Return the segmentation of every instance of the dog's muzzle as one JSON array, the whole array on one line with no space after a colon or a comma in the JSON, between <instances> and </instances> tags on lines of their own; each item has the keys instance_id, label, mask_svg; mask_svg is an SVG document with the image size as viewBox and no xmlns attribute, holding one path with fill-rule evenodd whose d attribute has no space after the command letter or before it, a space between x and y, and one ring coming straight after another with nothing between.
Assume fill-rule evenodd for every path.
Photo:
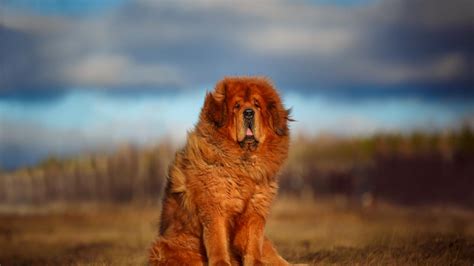
<instances>
[{"instance_id":1,"label":"dog's muzzle","mask_svg":"<svg viewBox=\"0 0 474 266\"><path fill-rule=\"evenodd\" d=\"M257 139L256 139L254 134L255 126L254 116L255 114L254 110L250 109L245 109L243 113L243 119L245 130L245 138L240 142L240 146L243 147L247 147L251 150L255 149L258 143Z\"/></svg>"}]
</instances>

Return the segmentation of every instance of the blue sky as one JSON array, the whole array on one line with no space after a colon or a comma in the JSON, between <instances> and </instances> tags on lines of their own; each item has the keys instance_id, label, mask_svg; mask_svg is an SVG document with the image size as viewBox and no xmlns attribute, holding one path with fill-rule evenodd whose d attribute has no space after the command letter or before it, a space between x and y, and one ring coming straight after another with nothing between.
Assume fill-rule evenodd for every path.
<instances>
[{"instance_id":1,"label":"blue sky","mask_svg":"<svg viewBox=\"0 0 474 266\"><path fill-rule=\"evenodd\" d=\"M112 8L115 8L125 2L124 0L102 0L98 1L90 0L4 0L5 7L20 9L29 12L34 12L46 15L65 15L67 16L100 15L100 13Z\"/></svg>"},{"instance_id":2,"label":"blue sky","mask_svg":"<svg viewBox=\"0 0 474 266\"><path fill-rule=\"evenodd\" d=\"M111 96L104 92L75 90L56 100L48 102L39 102L27 105L20 101L0 100L0 117L7 118L12 124L18 122L23 124L40 125L51 130L81 132L86 135L108 138L119 143L124 143L130 140L137 143L153 143L159 137L168 136L178 141L183 139L187 130L191 129L196 121L207 89L198 89L192 91L173 94L148 94L130 97ZM458 100L453 103L449 101L424 101L414 98L365 99L357 101L350 101L333 98L320 94L305 95L297 92L283 93L286 106L292 108L293 115L297 122L293 123L292 127L296 134L302 133L307 134L332 133L340 135L365 135L383 131L437 130L458 125L462 118L468 118L474 110L474 106L469 102Z\"/></svg>"},{"instance_id":3,"label":"blue sky","mask_svg":"<svg viewBox=\"0 0 474 266\"><path fill-rule=\"evenodd\" d=\"M125 3L127 0L103 0L99 1L93 0L4 0L4 4L9 7L31 11L49 15L53 15L55 14L73 16L79 15L79 16L95 14L99 14L109 9L114 8ZM315 4L338 5L347 6L360 5L372 3L377 0L312 0L308 2L311 2Z\"/></svg>"},{"instance_id":4,"label":"blue sky","mask_svg":"<svg viewBox=\"0 0 474 266\"><path fill-rule=\"evenodd\" d=\"M292 126L294 134L314 135L328 133L350 136L371 134L382 131L444 130L459 126L464 121L471 121L474 113L473 66L472 13L474 2L466 0L384 0L292 1L280 0L260 2L193 1L57 0L8 0L0 2L0 147L0 166L10 168L35 163L49 155L73 155L78 153L113 149L122 143L153 144L165 137L179 143L195 122L206 90L225 75L264 75L272 78L282 94L288 107L293 107L295 122Z\"/></svg>"},{"instance_id":5,"label":"blue sky","mask_svg":"<svg viewBox=\"0 0 474 266\"><path fill-rule=\"evenodd\" d=\"M128 143L139 145L153 145L164 139L179 145L184 141L187 131L192 129L197 120L206 90L202 88L186 92L161 94L148 94L135 96L111 95L105 91L73 90L61 97L51 101L42 101L25 104L24 102L0 99L0 117L2 132L0 139L1 162L5 168L13 168L24 164L31 165L48 156L71 156L75 154L115 150L118 146ZM407 97L360 99L356 101L343 100L322 94L304 94L292 91L282 94L286 105L293 108L293 116L297 121L292 123L291 127L294 137L300 135L336 134L341 136L368 135L380 132L411 132L415 130L438 131L459 127L463 120L472 122L472 116L474 109L472 102L463 100L439 100L425 101L420 99Z\"/></svg>"}]
</instances>

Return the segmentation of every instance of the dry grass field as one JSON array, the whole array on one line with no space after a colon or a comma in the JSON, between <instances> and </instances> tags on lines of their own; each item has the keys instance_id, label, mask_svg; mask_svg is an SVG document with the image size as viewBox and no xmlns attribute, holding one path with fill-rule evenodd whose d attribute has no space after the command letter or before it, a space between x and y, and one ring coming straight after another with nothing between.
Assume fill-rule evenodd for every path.
<instances>
[{"instance_id":1,"label":"dry grass field","mask_svg":"<svg viewBox=\"0 0 474 266\"><path fill-rule=\"evenodd\" d=\"M301 200L281 198L275 203L267 228L267 233L274 242L283 256L293 263L352 265L474 265L474 212L451 207L401 207L380 203L375 207L367 209L352 206L341 200ZM46 207L0 207L0 265L146 265L147 248L156 234L159 209L146 204L108 205L82 204L78 205L53 205Z\"/></svg>"}]
</instances>

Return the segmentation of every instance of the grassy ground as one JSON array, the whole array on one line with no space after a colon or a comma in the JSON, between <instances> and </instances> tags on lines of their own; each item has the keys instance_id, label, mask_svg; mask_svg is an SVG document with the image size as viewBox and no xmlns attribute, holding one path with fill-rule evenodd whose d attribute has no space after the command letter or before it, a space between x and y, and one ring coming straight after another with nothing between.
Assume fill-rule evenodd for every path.
<instances>
[{"instance_id":1,"label":"grassy ground","mask_svg":"<svg viewBox=\"0 0 474 266\"><path fill-rule=\"evenodd\" d=\"M276 202L270 219L267 226L267 234L275 243L281 254L291 262L296 263L353 265L357 264L388 265L474 265L474 213L456 208L429 207L403 208L383 204L371 209L362 209L350 206L339 201L281 199ZM83 204L72 207L59 205L46 208L0 208L0 265L102 265L146 265L147 248L156 234L159 211L156 207L132 206L102 206Z\"/></svg>"}]
</instances>

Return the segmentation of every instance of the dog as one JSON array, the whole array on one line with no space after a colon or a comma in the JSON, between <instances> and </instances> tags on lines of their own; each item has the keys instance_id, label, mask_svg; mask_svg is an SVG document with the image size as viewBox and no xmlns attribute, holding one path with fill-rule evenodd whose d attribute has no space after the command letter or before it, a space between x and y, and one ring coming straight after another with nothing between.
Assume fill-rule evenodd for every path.
<instances>
[{"instance_id":1,"label":"dog","mask_svg":"<svg viewBox=\"0 0 474 266\"><path fill-rule=\"evenodd\" d=\"M278 187L276 176L288 155L290 110L284 108L280 96L269 79L262 77L227 77L218 82L214 90L206 95L199 119L193 131L188 133L186 146L177 153L169 168L162 208L159 235L150 249L149 264L157 265L290 265L277 252L269 239L264 236L264 229L271 205L277 193Z\"/></svg>"}]
</instances>

